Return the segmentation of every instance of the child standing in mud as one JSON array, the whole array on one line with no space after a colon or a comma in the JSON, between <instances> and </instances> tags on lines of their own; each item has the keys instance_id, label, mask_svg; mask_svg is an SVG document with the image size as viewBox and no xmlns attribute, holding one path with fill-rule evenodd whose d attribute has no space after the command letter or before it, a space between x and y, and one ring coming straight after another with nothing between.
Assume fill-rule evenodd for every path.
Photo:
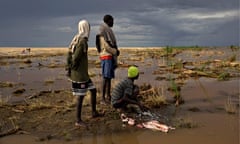
<instances>
[{"instance_id":1,"label":"child standing in mud","mask_svg":"<svg viewBox=\"0 0 240 144\"><path fill-rule=\"evenodd\" d=\"M83 20L79 22L78 28L79 32L73 39L69 47L69 51L67 60L69 73L69 77L72 83L72 92L74 96L77 96L77 120L75 124L75 126L84 127L86 127L86 125L82 120L81 116L83 100L84 100L84 96L86 96L87 90L90 90L91 96L92 116L92 117L96 117L100 116L96 109L96 88L92 82L92 81L89 76L88 71L88 40L90 32L90 26L88 22L89 21Z\"/></svg>"}]
</instances>

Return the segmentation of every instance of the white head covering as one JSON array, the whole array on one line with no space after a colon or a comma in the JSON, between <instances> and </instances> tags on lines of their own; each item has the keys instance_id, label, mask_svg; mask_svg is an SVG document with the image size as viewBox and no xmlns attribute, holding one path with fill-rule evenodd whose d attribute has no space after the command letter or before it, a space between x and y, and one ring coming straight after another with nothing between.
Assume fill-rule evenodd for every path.
<instances>
[{"instance_id":1,"label":"white head covering","mask_svg":"<svg viewBox=\"0 0 240 144\"><path fill-rule=\"evenodd\" d=\"M80 22L79 20L78 29L78 34L75 35L72 41L69 46L70 51L73 52L74 52L76 44L77 44L80 38L84 38L84 37L88 39L90 34L90 25L88 21L86 20L81 20Z\"/></svg>"},{"instance_id":2,"label":"white head covering","mask_svg":"<svg viewBox=\"0 0 240 144\"><path fill-rule=\"evenodd\" d=\"M79 37L83 37L82 38L84 37L89 38L90 30L90 26L87 20L81 20L80 22L79 20L78 29L79 33Z\"/></svg>"}]
</instances>

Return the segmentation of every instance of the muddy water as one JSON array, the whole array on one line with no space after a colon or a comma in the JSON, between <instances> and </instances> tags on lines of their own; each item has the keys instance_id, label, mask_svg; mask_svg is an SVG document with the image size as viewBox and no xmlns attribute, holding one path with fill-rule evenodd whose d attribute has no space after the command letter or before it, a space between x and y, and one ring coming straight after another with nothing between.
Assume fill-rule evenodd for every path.
<instances>
[{"instance_id":1,"label":"muddy water","mask_svg":"<svg viewBox=\"0 0 240 144\"><path fill-rule=\"evenodd\" d=\"M235 144L239 143L239 132L240 126L239 111L239 107L237 107L237 115L231 115L227 114L225 109L227 101L230 99L233 105L239 105L239 79L233 79L235 80L221 82L211 79L202 78L198 80L189 80L187 84L183 88L181 93L186 101L184 105L181 106L180 116L183 111L185 116L191 119L199 125L198 128L189 131L189 136L193 138L194 143L220 143L224 144L231 143ZM198 108L200 112L195 112L187 111L191 108Z\"/></svg>"},{"instance_id":2,"label":"muddy water","mask_svg":"<svg viewBox=\"0 0 240 144\"><path fill-rule=\"evenodd\" d=\"M50 59L50 58L43 60L36 59L32 59L32 64L23 64L15 63L8 65L1 66L0 71L1 76L0 81L4 82L8 82L16 84L15 86L11 87L6 87L0 88L0 94L1 98L7 99L7 101L14 102L20 101L38 91L55 90L59 90L70 89L70 83L65 75L66 75L66 71L65 71L64 67L57 68L53 68L45 67L54 62L57 66L56 60L59 63L64 64L65 56L60 56L62 57L58 57ZM158 67L157 62L150 59L146 59L146 62L138 65L142 76L136 82L136 84L140 84L152 82L150 84L154 86L159 85L165 85L165 83L161 82L155 80L156 75L152 75L153 71ZM91 78L95 83L98 88L101 83L101 75L100 77L101 70L100 68L96 68L95 65L90 64L89 73L95 74L96 76ZM126 78L127 68L118 68L115 73L116 77L113 80L113 85L120 81L121 79ZM16 95L12 93L18 89L22 89L23 87L26 91L22 94ZM96 59L96 55L95 57L90 57L91 60ZM128 64L135 64L139 62L133 62ZM151 63L151 65L146 65L145 63ZM43 66L39 66L40 62ZM18 61L16 60L8 60L11 61ZM147 77L143 76L147 74Z\"/></svg>"},{"instance_id":3,"label":"muddy water","mask_svg":"<svg viewBox=\"0 0 240 144\"><path fill-rule=\"evenodd\" d=\"M180 117L189 120L197 125L195 128L181 128L165 133L143 129L138 129L131 127L126 127L124 131L113 133L107 133L103 134L99 133L94 134L84 137L80 135L79 136L78 140L70 141L71 142L64 141L52 140L43 142L41 143L57 144L61 143L78 144L86 143L93 144L147 144L145 143L154 144L160 144L158 143L169 144L175 143L182 144L190 143L201 144L239 144L239 127L240 129L239 108L237 114L228 115L224 109L225 105L229 97L232 97L233 103L238 105L239 101L239 79L234 79L230 81L219 82L213 79L208 79L202 78L197 81L191 78L182 89L182 94L186 103L175 109L176 117ZM17 141L23 143L30 144L34 143L38 144L35 137L30 136L26 135L14 135L6 137L0 139L0 143L9 144L16 143ZM197 112L190 111L189 108L198 108Z\"/></svg>"},{"instance_id":4,"label":"muddy water","mask_svg":"<svg viewBox=\"0 0 240 144\"><path fill-rule=\"evenodd\" d=\"M13 87L3 88L1 90L1 94L3 98L7 98L9 101L13 102L20 101L24 98L33 94L40 91L53 90L65 89L70 88L70 84L67 82L67 78L65 76L65 71L61 68L56 68L52 69L46 68L27 68L21 69L12 67L12 68L5 69L1 71L1 74L0 81L7 82L15 83L17 85ZM22 89L23 87L26 91L22 94L17 95L12 93L18 89Z\"/></svg>"},{"instance_id":5,"label":"muddy water","mask_svg":"<svg viewBox=\"0 0 240 144\"><path fill-rule=\"evenodd\" d=\"M225 106L229 99L233 105L239 105L239 80L238 78L220 82L215 79L205 78L201 78L199 79L189 79L182 88L181 93L185 101L185 103L176 108L174 106L174 116L178 118L182 118L196 124L196 127L192 128L179 128L168 133L164 133L145 129L138 129L130 127L126 127L123 131L114 133L101 133L101 130L88 136L79 135L78 140L69 141L69 142L62 140L53 140L41 142L35 140L37 139L30 135L13 135L1 138L0 140L0 144L24 143L29 144L40 143L59 144L63 143L76 144L83 144L87 143L94 144L146 144L157 144L161 143L166 144L174 144L172 143L185 144L191 143L198 144L239 144L239 131L240 127L239 110L239 106L237 108L237 114L226 114ZM40 62L44 65L46 65L53 60L50 59L46 61L35 60L31 65L19 65L1 66L0 71L0 81L8 81L17 83L18 85L11 88L4 88L0 89L0 94L1 98L5 98L12 102L17 101L21 101L24 97L28 96L37 91L46 90L70 89L70 84L65 76L64 68L54 68L38 67L38 63ZM160 81L155 80L156 76L152 74L157 67L159 61L153 61L150 59L146 59L146 61L142 63L138 62L132 62L130 64L139 63L141 75L138 81L136 81L137 84L148 83L155 86L164 86L168 84L166 80ZM125 77L126 68L122 68L116 70L116 78L113 83L118 81ZM215 58L211 52L209 55L200 54L198 58L205 59L213 58L211 60L218 58L221 59L224 53L218 52ZM189 61L196 59L193 56L195 52L190 52L189 55L185 54L181 54L176 57ZM11 92L22 87L27 90L22 94L20 95L15 95ZM97 74L101 72L99 68L92 68L89 70L94 72ZM97 84L99 84L101 78L97 76L92 79ZM65 58L60 57L58 61L65 60ZM53 83L48 83L45 81L53 81ZM151 62L151 66L147 64Z\"/></svg>"}]
</instances>

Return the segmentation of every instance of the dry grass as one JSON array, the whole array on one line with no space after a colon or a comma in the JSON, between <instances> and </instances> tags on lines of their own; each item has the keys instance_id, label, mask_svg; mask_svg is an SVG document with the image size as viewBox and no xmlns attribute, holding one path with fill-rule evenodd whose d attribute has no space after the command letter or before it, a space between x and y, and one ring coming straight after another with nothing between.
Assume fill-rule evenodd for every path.
<instances>
[{"instance_id":1,"label":"dry grass","mask_svg":"<svg viewBox=\"0 0 240 144\"><path fill-rule=\"evenodd\" d=\"M146 105L153 108L157 108L163 105L167 104L166 97L164 93L164 89L163 87L159 87L157 88L152 88L141 92L140 94L144 94L145 95L145 99L143 100Z\"/></svg>"},{"instance_id":2,"label":"dry grass","mask_svg":"<svg viewBox=\"0 0 240 144\"><path fill-rule=\"evenodd\" d=\"M54 79L52 78L49 78L45 79L44 83L45 81L45 84L53 84L54 83Z\"/></svg>"},{"instance_id":3,"label":"dry grass","mask_svg":"<svg viewBox=\"0 0 240 144\"><path fill-rule=\"evenodd\" d=\"M49 97L54 97L57 95L53 93L50 93L50 96L49 94L48 98L44 98L34 99L30 101L32 102L27 102L29 101L25 100L28 104L28 105L23 107L23 109L27 109L28 111L32 111L46 109L53 109L53 111L57 113L57 112L62 111L62 112L71 111L73 108L74 110L76 105L76 101L75 99L71 99L67 101L63 102L65 101L61 100L49 101L47 100L51 98ZM66 93L66 95L70 95L68 96L72 97L70 93ZM63 104L64 103L64 106Z\"/></svg>"},{"instance_id":4,"label":"dry grass","mask_svg":"<svg viewBox=\"0 0 240 144\"><path fill-rule=\"evenodd\" d=\"M7 105L8 101L12 98L10 96L4 97L2 95L0 91L0 107L6 105Z\"/></svg>"},{"instance_id":5,"label":"dry grass","mask_svg":"<svg viewBox=\"0 0 240 144\"><path fill-rule=\"evenodd\" d=\"M0 82L0 86L1 88L8 87L13 87L15 84L12 82L10 82L6 81L8 82Z\"/></svg>"},{"instance_id":6,"label":"dry grass","mask_svg":"<svg viewBox=\"0 0 240 144\"><path fill-rule=\"evenodd\" d=\"M226 112L230 114L234 114L237 113L238 109L237 110L237 105L232 102L232 100L231 96L228 96L228 98L225 104L225 108Z\"/></svg>"},{"instance_id":7,"label":"dry grass","mask_svg":"<svg viewBox=\"0 0 240 144\"><path fill-rule=\"evenodd\" d=\"M66 54L68 49L66 48L36 48L32 48L30 52L26 53L23 53L23 51L27 48L21 47L1 47L0 50L0 57L1 59L8 58L21 58L21 59L29 57L39 57L39 56L43 57L47 57L60 55L64 55Z\"/></svg>"},{"instance_id":8,"label":"dry grass","mask_svg":"<svg viewBox=\"0 0 240 144\"><path fill-rule=\"evenodd\" d=\"M30 109L27 109L31 111L45 109L50 109L54 107L54 106L47 102L45 102L38 100L40 101L37 101L33 103L30 104L28 108Z\"/></svg>"}]
</instances>

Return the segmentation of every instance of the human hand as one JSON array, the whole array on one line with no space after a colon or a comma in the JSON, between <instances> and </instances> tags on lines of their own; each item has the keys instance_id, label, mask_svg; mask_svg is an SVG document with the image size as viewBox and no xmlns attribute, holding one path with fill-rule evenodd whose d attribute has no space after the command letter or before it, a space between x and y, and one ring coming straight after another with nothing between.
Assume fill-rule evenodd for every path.
<instances>
[{"instance_id":1,"label":"human hand","mask_svg":"<svg viewBox=\"0 0 240 144\"><path fill-rule=\"evenodd\" d=\"M149 108L141 104L140 103L140 107L142 111L148 111L149 109Z\"/></svg>"},{"instance_id":2,"label":"human hand","mask_svg":"<svg viewBox=\"0 0 240 144\"><path fill-rule=\"evenodd\" d=\"M118 57L120 54L120 52L117 48L117 53L116 53Z\"/></svg>"},{"instance_id":3,"label":"human hand","mask_svg":"<svg viewBox=\"0 0 240 144\"><path fill-rule=\"evenodd\" d=\"M68 77L72 76L71 75L71 69L69 68L65 70L67 71L66 75Z\"/></svg>"}]
</instances>

